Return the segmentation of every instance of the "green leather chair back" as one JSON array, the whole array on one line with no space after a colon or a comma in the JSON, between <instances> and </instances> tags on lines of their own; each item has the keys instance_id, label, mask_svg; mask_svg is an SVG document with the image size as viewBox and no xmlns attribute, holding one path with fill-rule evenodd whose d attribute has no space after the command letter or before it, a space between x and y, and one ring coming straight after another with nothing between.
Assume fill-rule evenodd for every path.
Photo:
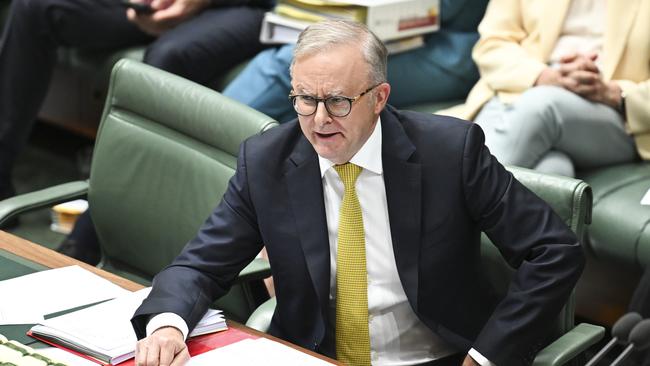
<instances>
[{"instance_id":1,"label":"green leather chair back","mask_svg":"<svg viewBox=\"0 0 650 366\"><path fill-rule=\"evenodd\" d=\"M134 274L140 277L140 282L145 282L171 262L189 240L194 237L198 229L220 200L234 171L239 144L248 137L277 125L271 118L202 86L168 73L132 60L120 60L113 69L110 86L93 156L88 198L104 257L104 264L107 269L132 278Z\"/></svg>"},{"instance_id":2,"label":"green leather chair back","mask_svg":"<svg viewBox=\"0 0 650 366\"><path fill-rule=\"evenodd\" d=\"M592 191L588 184L580 180L566 177L547 175L523 168L510 167L508 168L517 179L529 189L549 204L579 238L584 238L585 226L591 222ZM505 294L514 270L506 262L496 248L484 234L482 240L482 259L485 273L499 294ZM575 324L574 316L575 308L574 296L571 297L559 316L551 338L554 339L574 328Z\"/></svg>"}]
</instances>

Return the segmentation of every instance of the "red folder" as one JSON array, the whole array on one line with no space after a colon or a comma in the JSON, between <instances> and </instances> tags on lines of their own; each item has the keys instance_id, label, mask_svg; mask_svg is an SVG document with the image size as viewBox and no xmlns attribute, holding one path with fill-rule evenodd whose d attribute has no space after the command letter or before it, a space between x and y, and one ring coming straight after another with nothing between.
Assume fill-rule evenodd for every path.
<instances>
[{"instance_id":1,"label":"red folder","mask_svg":"<svg viewBox=\"0 0 650 366\"><path fill-rule=\"evenodd\" d=\"M188 350L191 356L193 356L246 339L256 339L260 336L253 335L236 328L230 328L224 331L207 334L191 338L187 342ZM89 360L104 366L109 366L109 364L90 356L81 353L63 346L41 338L34 335L30 331L26 334L40 341L61 349L65 350L78 356ZM120 366L134 366L134 359L132 358L117 365Z\"/></svg>"}]
</instances>

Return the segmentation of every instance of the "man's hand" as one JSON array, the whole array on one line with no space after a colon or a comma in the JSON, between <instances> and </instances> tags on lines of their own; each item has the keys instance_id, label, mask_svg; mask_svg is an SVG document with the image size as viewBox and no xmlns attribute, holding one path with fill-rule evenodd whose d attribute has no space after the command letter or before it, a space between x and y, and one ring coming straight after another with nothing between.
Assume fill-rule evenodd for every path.
<instances>
[{"instance_id":1,"label":"man's hand","mask_svg":"<svg viewBox=\"0 0 650 366\"><path fill-rule=\"evenodd\" d=\"M599 74L600 72L595 62L596 62L598 55L594 53L584 54L573 53L563 56L560 60L560 65L559 69L562 76L567 76L571 73L575 71L585 71L594 73Z\"/></svg>"},{"instance_id":2,"label":"man's hand","mask_svg":"<svg viewBox=\"0 0 650 366\"><path fill-rule=\"evenodd\" d=\"M462 366L480 366L473 358L468 355L467 355L464 360L462 364Z\"/></svg>"},{"instance_id":3,"label":"man's hand","mask_svg":"<svg viewBox=\"0 0 650 366\"><path fill-rule=\"evenodd\" d=\"M582 55L575 53L564 56L560 60L559 67L548 67L542 71L535 83L535 85L552 85L562 87L571 90L570 88L575 86L579 81L579 79L571 77L577 72L584 75L599 76L599 70L595 63L597 56L596 54Z\"/></svg>"},{"instance_id":4,"label":"man's hand","mask_svg":"<svg viewBox=\"0 0 650 366\"><path fill-rule=\"evenodd\" d=\"M171 327L162 327L153 332L150 336L137 342L135 353L135 366L181 366L189 362L190 356L182 334L177 328Z\"/></svg>"},{"instance_id":5,"label":"man's hand","mask_svg":"<svg viewBox=\"0 0 650 366\"><path fill-rule=\"evenodd\" d=\"M201 12L210 5L210 0L153 0L150 4L153 10L152 14L143 14L139 15L132 9L127 9L127 18L134 23L145 32L152 35L157 36ZM145 2L147 0L140 0Z\"/></svg>"},{"instance_id":6,"label":"man's hand","mask_svg":"<svg viewBox=\"0 0 650 366\"><path fill-rule=\"evenodd\" d=\"M543 71L538 78L535 85L553 85L562 87L594 102L605 104L616 109L620 103L621 93L621 89L619 85L614 82L605 83L595 62L597 58L597 54L580 55L582 54L571 54L561 58L559 68L548 68Z\"/></svg>"},{"instance_id":7,"label":"man's hand","mask_svg":"<svg viewBox=\"0 0 650 366\"><path fill-rule=\"evenodd\" d=\"M599 70L595 63L598 55L594 54L585 55L573 54L563 57L561 60L560 73L564 78L565 83L564 87L585 98L595 102L604 104L617 109L620 102L621 92L620 86L614 82L605 83Z\"/></svg>"},{"instance_id":8,"label":"man's hand","mask_svg":"<svg viewBox=\"0 0 650 366\"><path fill-rule=\"evenodd\" d=\"M605 83L602 79L599 74L591 74L583 72L576 72L571 76L573 80L575 80L573 84L567 87L567 89L591 101L604 104L616 109L619 105L621 101L621 88L617 83L613 82Z\"/></svg>"}]
</instances>

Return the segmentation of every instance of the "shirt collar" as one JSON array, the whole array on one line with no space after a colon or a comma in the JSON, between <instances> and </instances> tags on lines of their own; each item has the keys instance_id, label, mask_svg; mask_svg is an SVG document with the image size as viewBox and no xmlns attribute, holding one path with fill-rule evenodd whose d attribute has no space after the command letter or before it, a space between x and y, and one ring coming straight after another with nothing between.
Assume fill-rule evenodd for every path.
<instances>
[{"instance_id":1,"label":"shirt collar","mask_svg":"<svg viewBox=\"0 0 650 366\"><path fill-rule=\"evenodd\" d=\"M381 120L379 116L374 129L374 130L368 139L361 148L350 160L350 162L366 170L368 170L376 174L383 174L382 155L382 137ZM326 171L332 167L335 163L318 155L321 177L324 177Z\"/></svg>"}]
</instances>

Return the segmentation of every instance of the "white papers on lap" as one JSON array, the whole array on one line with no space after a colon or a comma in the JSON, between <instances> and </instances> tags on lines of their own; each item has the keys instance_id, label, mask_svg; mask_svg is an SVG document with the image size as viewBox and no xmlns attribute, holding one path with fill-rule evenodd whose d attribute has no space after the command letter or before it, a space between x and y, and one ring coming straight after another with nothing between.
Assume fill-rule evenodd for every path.
<instances>
[{"instance_id":1,"label":"white papers on lap","mask_svg":"<svg viewBox=\"0 0 650 366\"><path fill-rule=\"evenodd\" d=\"M70 266L61 268L42 271L6 280L0 282L0 293L2 297L0 304L0 325L11 324L31 324L43 321L43 316L49 314L117 297L130 292L93 273L78 266Z\"/></svg>"},{"instance_id":2,"label":"white papers on lap","mask_svg":"<svg viewBox=\"0 0 650 366\"><path fill-rule=\"evenodd\" d=\"M219 348L204 353L191 358L186 366L240 365L261 365L270 366L279 365L323 366L332 364L274 341L263 338L256 339L247 339Z\"/></svg>"}]
</instances>

